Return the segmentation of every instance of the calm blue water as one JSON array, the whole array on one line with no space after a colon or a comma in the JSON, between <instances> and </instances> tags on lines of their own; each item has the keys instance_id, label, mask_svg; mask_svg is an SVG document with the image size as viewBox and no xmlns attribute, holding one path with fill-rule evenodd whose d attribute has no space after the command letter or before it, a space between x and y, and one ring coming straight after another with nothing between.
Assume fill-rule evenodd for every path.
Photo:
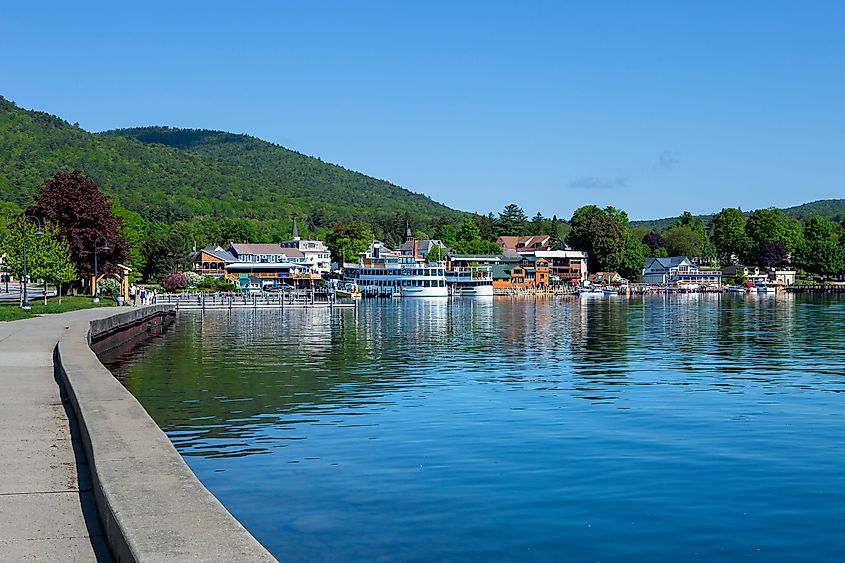
<instances>
[{"instance_id":1,"label":"calm blue water","mask_svg":"<svg viewBox=\"0 0 845 563\"><path fill-rule=\"evenodd\" d=\"M845 300L778 296L690 295L668 297L535 300L410 300L362 303L356 310L207 312L182 314L174 329L113 370L169 435L198 476L263 544L285 561L505 560L514 561L842 560L845 539Z\"/></svg>"}]
</instances>

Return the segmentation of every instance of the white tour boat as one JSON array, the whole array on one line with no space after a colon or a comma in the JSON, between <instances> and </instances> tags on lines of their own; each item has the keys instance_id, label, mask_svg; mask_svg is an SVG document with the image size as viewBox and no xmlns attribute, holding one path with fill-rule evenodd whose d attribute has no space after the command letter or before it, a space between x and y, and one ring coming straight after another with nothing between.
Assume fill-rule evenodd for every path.
<instances>
[{"instance_id":1,"label":"white tour boat","mask_svg":"<svg viewBox=\"0 0 845 563\"><path fill-rule=\"evenodd\" d=\"M362 258L358 264L343 264L343 280L347 283L353 283L363 295L392 297L398 293L401 297L448 297L448 290L446 284L445 269L443 263L425 263L412 256L403 256L388 255L384 256Z\"/></svg>"},{"instance_id":2,"label":"white tour boat","mask_svg":"<svg viewBox=\"0 0 845 563\"><path fill-rule=\"evenodd\" d=\"M455 268L445 271L445 277L447 286L455 296L494 296L493 287L492 272L490 266L471 266L463 268Z\"/></svg>"}]
</instances>

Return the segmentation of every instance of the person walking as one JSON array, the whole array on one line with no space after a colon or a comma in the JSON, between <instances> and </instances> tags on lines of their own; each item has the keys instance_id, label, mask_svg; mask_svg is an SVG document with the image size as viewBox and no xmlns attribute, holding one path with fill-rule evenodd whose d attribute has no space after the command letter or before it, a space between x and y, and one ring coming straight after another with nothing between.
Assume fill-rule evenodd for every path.
<instances>
[{"instance_id":1,"label":"person walking","mask_svg":"<svg viewBox=\"0 0 845 563\"><path fill-rule=\"evenodd\" d=\"M136 306L137 292L137 287L133 284L132 284L129 289L129 296L132 306Z\"/></svg>"},{"instance_id":2,"label":"person walking","mask_svg":"<svg viewBox=\"0 0 845 563\"><path fill-rule=\"evenodd\" d=\"M146 288L142 287L141 289L140 287L140 303L142 306L148 304L146 303L147 297L147 293Z\"/></svg>"}]
</instances>

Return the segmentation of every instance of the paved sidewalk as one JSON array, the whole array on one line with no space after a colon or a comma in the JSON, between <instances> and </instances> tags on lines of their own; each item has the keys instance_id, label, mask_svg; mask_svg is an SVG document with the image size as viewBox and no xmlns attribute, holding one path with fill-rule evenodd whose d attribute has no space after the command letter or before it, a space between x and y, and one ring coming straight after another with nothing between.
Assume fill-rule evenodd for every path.
<instances>
[{"instance_id":1,"label":"paved sidewalk","mask_svg":"<svg viewBox=\"0 0 845 563\"><path fill-rule=\"evenodd\" d=\"M79 441L75 418L70 407L61 395L61 389L54 373L52 353L57 342L71 322L84 322L114 314L115 308L100 308L43 316L19 321L0 323L0 561L111 561L109 550L98 521L87 463Z\"/></svg>"}]
</instances>

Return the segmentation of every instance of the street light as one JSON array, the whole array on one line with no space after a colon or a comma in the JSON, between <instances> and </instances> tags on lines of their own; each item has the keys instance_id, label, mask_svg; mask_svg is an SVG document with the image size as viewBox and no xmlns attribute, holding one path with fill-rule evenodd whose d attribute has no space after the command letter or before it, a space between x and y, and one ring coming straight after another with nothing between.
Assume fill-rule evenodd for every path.
<instances>
[{"instance_id":1,"label":"street light","mask_svg":"<svg viewBox=\"0 0 845 563\"><path fill-rule=\"evenodd\" d=\"M23 253L22 300L21 309L26 310L30 310L31 308L29 304L27 284L28 280L27 248L26 223L29 222L34 222L37 227L35 234L40 236L44 234L43 228L43 224L40 218L34 215L26 215L24 218L24 222L21 226L21 230L23 246Z\"/></svg>"},{"instance_id":2,"label":"street light","mask_svg":"<svg viewBox=\"0 0 845 563\"><path fill-rule=\"evenodd\" d=\"M93 288L94 302L99 302L99 298L97 290L98 282L98 251L103 251L108 252L110 249L108 241L104 236L100 235L96 240L94 246L94 273ZM102 240L102 247L100 244Z\"/></svg>"}]
</instances>

